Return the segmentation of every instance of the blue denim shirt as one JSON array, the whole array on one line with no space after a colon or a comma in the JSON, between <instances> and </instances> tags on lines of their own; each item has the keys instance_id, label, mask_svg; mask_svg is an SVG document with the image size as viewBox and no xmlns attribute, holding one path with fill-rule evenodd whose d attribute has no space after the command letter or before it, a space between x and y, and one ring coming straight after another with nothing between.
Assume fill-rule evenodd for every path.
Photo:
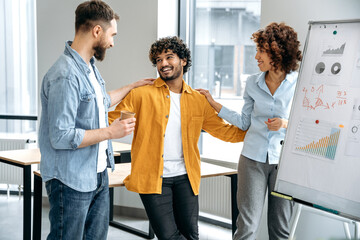
<instances>
[{"instance_id":1,"label":"blue denim shirt","mask_svg":"<svg viewBox=\"0 0 360 240\"><path fill-rule=\"evenodd\" d=\"M286 129L282 128L277 131L272 131L268 130L267 126L264 122L268 120L268 118L279 118L288 119L297 80L298 72L290 72L272 96L265 82L265 72L261 73L250 76L247 80L244 95L244 100L245 102L241 114L231 110L223 106L218 116L224 119L243 130L248 130L245 137L242 155L256 161L265 163L268 154L270 164L277 164L279 160L281 148L280 141L284 139Z\"/></svg>"},{"instance_id":2,"label":"blue denim shirt","mask_svg":"<svg viewBox=\"0 0 360 240\"><path fill-rule=\"evenodd\" d=\"M66 185L78 191L85 192L96 190L97 185L97 168L98 144L82 148L78 148L84 138L85 130L99 129L99 114L96 99L95 91L91 84L89 77L90 71L89 67L86 63L76 51L70 47L71 43L70 41L66 43L64 52L50 69L44 77L41 89L41 98L42 110L39 131L39 145L41 153L40 169L43 181L47 181L51 179L58 179ZM104 98L105 114L107 123L108 108L111 103L110 97L105 90L105 83L96 67L94 58L92 58L90 63L94 70L95 75L100 84ZM111 141L109 139L107 155L108 167L111 166L114 170L114 161Z\"/></svg>"}]
</instances>

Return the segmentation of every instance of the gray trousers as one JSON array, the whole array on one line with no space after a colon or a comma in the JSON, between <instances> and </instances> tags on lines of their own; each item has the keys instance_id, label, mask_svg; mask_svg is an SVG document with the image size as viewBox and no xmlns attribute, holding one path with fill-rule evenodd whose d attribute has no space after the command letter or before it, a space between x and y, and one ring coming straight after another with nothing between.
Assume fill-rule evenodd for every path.
<instances>
[{"instance_id":1,"label":"gray trousers","mask_svg":"<svg viewBox=\"0 0 360 240\"><path fill-rule=\"evenodd\" d=\"M265 200L266 194L267 192L268 202L268 211L267 216L269 239L272 240L287 239L289 235L290 224L289 224L293 211L294 203L290 201L270 195L274 189L277 172L277 164L271 165L268 163L261 163L250 159L242 155L241 154L238 166L238 180L237 203L239 211L239 215L237 219L237 229L233 237L233 240L251 240L256 238L256 233L258 229Z\"/></svg>"}]
</instances>

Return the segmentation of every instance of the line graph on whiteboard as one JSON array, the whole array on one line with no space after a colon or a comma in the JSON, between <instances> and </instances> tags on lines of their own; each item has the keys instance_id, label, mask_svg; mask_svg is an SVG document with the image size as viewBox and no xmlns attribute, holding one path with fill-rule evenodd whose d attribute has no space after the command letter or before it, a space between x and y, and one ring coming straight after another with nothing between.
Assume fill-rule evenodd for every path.
<instances>
[{"instance_id":1,"label":"line graph on whiteboard","mask_svg":"<svg viewBox=\"0 0 360 240\"><path fill-rule=\"evenodd\" d=\"M338 147L338 143L341 131L343 126L321 120L321 121L313 119L301 119L297 128L296 133L294 145L294 152L301 154L327 159L334 160L336 156L336 152Z\"/></svg>"},{"instance_id":2,"label":"line graph on whiteboard","mask_svg":"<svg viewBox=\"0 0 360 240\"><path fill-rule=\"evenodd\" d=\"M345 45L346 47L346 42L340 45L342 46L337 46L333 43L327 43L327 46L324 42L323 46L322 55L325 56L333 56L340 55L340 56L344 53Z\"/></svg>"}]
</instances>

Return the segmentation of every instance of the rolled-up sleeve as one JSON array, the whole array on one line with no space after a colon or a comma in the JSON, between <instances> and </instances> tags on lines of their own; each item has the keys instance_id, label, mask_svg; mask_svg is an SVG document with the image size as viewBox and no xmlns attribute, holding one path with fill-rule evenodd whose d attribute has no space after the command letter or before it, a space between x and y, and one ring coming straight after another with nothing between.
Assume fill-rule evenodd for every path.
<instances>
[{"instance_id":1,"label":"rolled-up sleeve","mask_svg":"<svg viewBox=\"0 0 360 240\"><path fill-rule=\"evenodd\" d=\"M85 129L76 128L77 109L79 104L79 87L75 80L60 78L50 81L49 80L48 91L48 117L50 141L53 148L58 149L76 149L81 143L85 134Z\"/></svg>"},{"instance_id":2,"label":"rolled-up sleeve","mask_svg":"<svg viewBox=\"0 0 360 240\"><path fill-rule=\"evenodd\" d=\"M108 120L110 125L115 119L120 118L121 114L121 110L134 111L133 102L135 100L133 96L134 90L133 88L128 94L116 107L115 110L112 111L108 113Z\"/></svg>"}]
</instances>

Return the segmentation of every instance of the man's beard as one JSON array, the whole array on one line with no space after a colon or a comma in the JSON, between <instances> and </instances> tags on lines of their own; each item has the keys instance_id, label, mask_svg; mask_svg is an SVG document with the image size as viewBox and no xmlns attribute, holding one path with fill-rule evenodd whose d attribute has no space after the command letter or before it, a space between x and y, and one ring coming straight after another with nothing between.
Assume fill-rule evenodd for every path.
<instances>
[{"instance_id":1,"label":"man's beard","mask_svg":"<svg viewBox=\"0 0 360 240\"><path fill-rule=\"evenodd\" d=\"M102 41L101 41L94 47L93 48L95 51L94 56L97 60L101 61L104 60L106 51L107 48L102 46Z\"/></svg>"},{"instance_id":2,"label":"man's beard","mask_svg":"<svg viewBox=\"0 0 360 240\"><path fill-rule=\"evenodd\" d=\"M170 81L178 78L179 76L180 78L181 72L181 67L182 69L181 62L179 65L180 69L178 71L174 72L175 73L171 76L166 77L165 75L165 77L163 76L162 75L159 71L159 74L161 79L166 82L166 81Z\"/></svg>"}]
</instances>

